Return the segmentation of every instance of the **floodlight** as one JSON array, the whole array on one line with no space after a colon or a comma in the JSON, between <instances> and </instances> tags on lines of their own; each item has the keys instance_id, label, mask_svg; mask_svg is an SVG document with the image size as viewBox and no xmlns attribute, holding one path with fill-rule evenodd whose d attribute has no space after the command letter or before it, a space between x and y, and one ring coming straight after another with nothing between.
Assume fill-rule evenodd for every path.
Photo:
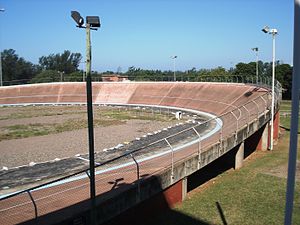
<instances>
[{"instance_id":1,"label":"floodlight","mask_svg":"<svg viewBox=\"0 0 300 225\"><path fill-rule=\"evenodd\" d=\"M271 113L271 118L270 125L271 123L270 146L270 150L273 150L273 141L274 125L273 121L274 117L275 96L275 37L278 32L277 29L271 29L267 26L266 26L261 30L265 33L271 34L272 36L273 47L272 48L272 94Z\"/></svg>"},{"instance_id":2,"label":"floodlight","mask_svg":"<svg viewBox=\"0 0 300 225\"><path fill-rule=\"evenodd\" d=\"M83 23L84 25L84 20L81 16L79 12L75 11L71 11L71 16L78 25L80 27L82 27Z\"/></svg>"},{"instance_id":3,"label":"floodlight","mask_svg":"<svg viewBox=\"0 0 300 225\"><path fill-rule=\"evenodd\" d=\"M268 33L270 30L271 29L267 26L266 26L261 30L265 33Z\"/></svg>"},{"instance_id":4,"label":"floodlight","mask_svg":"<svg viewBox=\"0 0 300 225\"><path fill-rule=\"evenodd\" d=\"M256 48L251 48L252 50L257 52L258 51L258 47L254 47Z\"/></svg>"},{"instance_id":5,"label":"floodlight","mask_svg":"<svg viewBox=\"0 0 300 225\"><path fill-rule=\"evenodd\" d=\"M91 25L89 26L91 27L100 27L100 20L98 16L87 16L86 19L86 23Z\"/></svg>"},{"instance_id":6,"label":"floodlight","mask_svg":"<svg viewBox=\"0 0 300 225\"><path fill-rule=\"evenodd\" d=\"M270 33L275 34L279 33L278 32L278 30L276 29L271 29Z\"/></svg>"}]
</instances>

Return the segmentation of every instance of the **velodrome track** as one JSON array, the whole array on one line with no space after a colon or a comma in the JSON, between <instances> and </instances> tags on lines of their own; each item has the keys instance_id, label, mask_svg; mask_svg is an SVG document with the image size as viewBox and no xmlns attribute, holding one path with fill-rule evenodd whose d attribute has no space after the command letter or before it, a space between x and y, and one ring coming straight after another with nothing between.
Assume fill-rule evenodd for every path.
<instances>
[{"instance_id":1,"label":"velodrome track","mask_svg":"<svg viewBox=\"0 0 300 225\"><path fill-rule=\"evenodd\" d=\"M213 83L165 82L145 82L111 83L98 82L93 84L93 103L98 104L149 105L190 109L209 113L214 115L222 120L222 128L211 136L201 140L201 151L205 151L210 146L237 131L262 114L267 112L271 104L269 92L266 88L243 84ZM86 103L85 83L52 83L49 84L23 85L0 88L0 105L50 103L56 104L69 103ZM31 192L37 206L38 216L44 215L77 203L89 198L89 180L86 178ZM135 164L96 175L96 195L103 195L103 201L111 196L130 188L136 181L136 168ZM14 224L33 219L35 215L34 207L28 193L24 193L11 198L2 200L0 206L0 218L1 224ZM169 153L140 163L140 177L146 179L171 166L171 153ZM173 159L174 163L198 153L200 141L174 152ZM120 186L116 181L122 181Z\"/></svg>"}]
</instances>

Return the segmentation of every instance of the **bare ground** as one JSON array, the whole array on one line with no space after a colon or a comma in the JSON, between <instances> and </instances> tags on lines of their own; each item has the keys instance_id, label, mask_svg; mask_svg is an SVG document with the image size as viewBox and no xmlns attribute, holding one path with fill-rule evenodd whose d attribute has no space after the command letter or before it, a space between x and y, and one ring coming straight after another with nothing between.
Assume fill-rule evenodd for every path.
<instances>
[{"instance_id":1,"label":"bare ground","mask_svg":"<svg viewBox=\"0 0 300 225\"><path fill-rule=\"evenodd\" d=\"M19 139L7 140L0 141L0 150L1 154L0 161L0 168L5 167L11 168L23 165L27 165L31 162L42 162L52 160L56 158L62 158L71 157L77 154L84 154L88 153L88 133L87 129L80 129L42 136L38 136ZM25 124L44 123L53 124L62 123L67 120L86 119L85 107L79 106L75 106L68 107L64 106L58 107L42 107L9 107L0 109L0 132L7 126L19 124ZM126 120L126 123L118 125L113 125L105 127L96 127L94 131L95 139L95 151L103 151L103 149L113 147L120 143L128 142L147 133L169 126L177 122L175 121L169 121L165 122L152 120L141 120L135 119L133 120ZM101 115L101 110L95 108L94 117Z\"/></svg>"},{"instance_id":2,"label":"bare ground","mask_svg":"<svg viewBox=\"0 0 300 225\"><path fill-rule=\"evenodd\" d=\"M287 163L283 165L281 165L279 166L271 169L270 171L264 173L270 175L271 175L282 178L287 178L288 170L288 165ZM296 178L295 176L296 181L300 181L300 162L298 161L297 160L296 169Z\"/></svg>"}]
</instances>

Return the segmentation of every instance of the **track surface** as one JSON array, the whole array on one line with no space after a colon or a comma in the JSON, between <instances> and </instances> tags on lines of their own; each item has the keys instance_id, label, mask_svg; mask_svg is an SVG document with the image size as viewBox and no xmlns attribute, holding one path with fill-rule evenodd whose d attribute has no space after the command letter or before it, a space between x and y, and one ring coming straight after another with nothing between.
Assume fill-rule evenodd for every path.
<instances>
[{"instance_id":1,"label":"track surface","mask_svg":"<svg viewBox=\"0 0 300 225\"><path fill-rule=\"evenodd\" d=\"M201 141L201 150L205 151L206 147L215 143L223 136L223 137L234 132L236 128L244 125L255 118L260 113L264 112L270 104L266 89L240 84L202 83L165 83L93 83L94 103L139 104L186 108L202 111L214 114L217 116L224 115L221 117L223 124L222 131L211 136ZM0 104L37 103L42 103L85 102L85 85L81 83L62 83L58 84L29 85L0 88ZM90 198L89 197L89 179L82 179L32 192L32 196L35 200L38 210L38 215L43 215ZM134 164L118 169L102 173L96 176L96 189L97 195L105 193L113 195L130 187L136 180L136 168ZM14 224L34 218L34 207L27 193L14 197L14 198L1 201L0 212L0 219L2 224ZM140 177L144 179L163 170L171 165L171 153L157 157L140 163ZM174 152L174 162L198 153L199 143L195 143L184 148L184 150ZM230 111L232 113L223 114Z\"/></svg>"}]
</instances>

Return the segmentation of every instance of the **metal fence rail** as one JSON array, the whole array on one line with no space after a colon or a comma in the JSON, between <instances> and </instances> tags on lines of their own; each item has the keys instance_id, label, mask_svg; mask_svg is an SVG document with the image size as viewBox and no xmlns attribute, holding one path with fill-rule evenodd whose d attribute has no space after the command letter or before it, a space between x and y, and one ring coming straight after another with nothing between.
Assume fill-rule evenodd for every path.
<instances>
[{"instance_id":1,"label":"metal fence rail","mask_svg":"<svg viewBox=\"0 0 300 225\"><path fill-rule=\"evenodd\" d=\"M172 182L174 164L183 159L188 155L198 155L200 166L201 158L201 153L217 142L222 143L226 138L237 134L240 129L247 127L251 121L256 120L261 116L266 114L270 107L271 103L270 92L266 92L238 107L236 106L217 117L195 125L180 132L163 138L142 148L133 150L111 160L96 165L96 175L95 180L96 194L104 197L105 199L107 195L112 195L130 188L134 185L138 186L135 200L139 201L140 197L140 185L143 180L167 168L171 168L172 173L170 179ZM5 197L0 200L0 218L1 224L15 224L38 218L38 217L63 208L89 199L89 187L90 183L88 178L89 170L83 170L76 173L38 186L15 193ZM201 133L203 126L207 126L211 123L215 123L216 126L220 125L220 120L223 123L218 132L208 137ZM277 107L281 96L281 86L277 82L276 89L276 96ZM157 157L149 155L149 151L155 152L158 145L165 150L156 153ZM186 146L184 151L181 151L181 146ZM269 84L263 83L264 86ZM219 156L223 153L219 152Z\"/></svg>"},{"instance_id":2,"label":"metal fence rail","mask_svg":"<svg viewBox=\"0 0 300 225\"><path fill-rule=\"evenodd\" d=\"M271 77L265 76L259 76L257 83L256 76L248 75L202 75L192 78L179 76L176 81L189 82L212 82L235 83L248 83L260 85L271 85ZM34 82L30 79L24 79L7 81L3 81L3 86L7 86L38 83L64 82L85 82L81 79L75 79L72 77L68 77L66 74L62 79L61 77L56 79L46 78L42 78L37 81L39 82ZM127 77L131 81L173 81L174 79L173 75L171 76L162 76L158 79L149 80L148 78L138 77ZM92 76L92 81L97 82L101 82L103 77L99 76Z\"/></svg>"}]
</instances>

